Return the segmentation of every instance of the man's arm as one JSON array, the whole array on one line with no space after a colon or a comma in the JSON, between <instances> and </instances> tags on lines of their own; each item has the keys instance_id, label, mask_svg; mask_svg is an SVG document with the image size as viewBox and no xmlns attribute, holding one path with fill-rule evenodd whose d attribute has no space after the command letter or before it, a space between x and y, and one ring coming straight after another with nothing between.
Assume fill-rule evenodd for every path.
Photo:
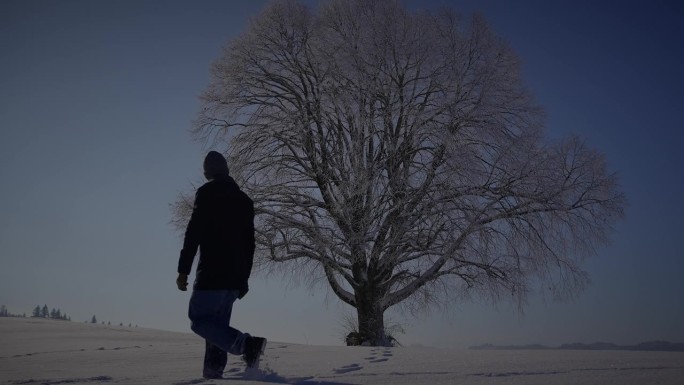
<instances>
[{"instance_id":1,"label":"man's arm","mask_svg":"<svg viewBox=\"0 0 684 385\"><path fill-rule=\"evenodd\" d=\"M254 215L254 205L250 198L248 207L247 224L247 228L246 238L245 240L246 244L248 263L250 275L252 269L255 250L255 238Z\"/></svg>"},{"instance_id":2,"label":"man's arm","mask_svg":"<svg viewBox=\"0 0 684 385\"><path fill-rule=\"evenodd\" d=\"M178 273L177 284L179 289L183 291L187 290L187 277L190 273L195 256L199 247L201 229L203 204L201 197L201 190L198 190L196 194L192 214L185 233L183 247L180 253L180 257L178 263Z\"/></svg>"},{"instance_id":3,"label":"man's arm","mask_svg":"<svg viewBox=\"0 0 684 385\"><path fill-rule=\"evenodd\" d=\"M255 250L255 239L254 216L254 207L252 199L247 198L246 200L243 226L246 228L242 239L245 262L245 286L240 291L239 298L241 299L246 295L249 290L249 287L247 283L252 269Z\"/></svg>"}]
</instances>

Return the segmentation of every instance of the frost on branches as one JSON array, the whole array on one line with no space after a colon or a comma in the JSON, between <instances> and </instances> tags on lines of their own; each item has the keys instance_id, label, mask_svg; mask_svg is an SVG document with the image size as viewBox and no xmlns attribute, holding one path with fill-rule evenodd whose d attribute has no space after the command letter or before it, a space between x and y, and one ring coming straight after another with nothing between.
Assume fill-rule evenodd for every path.
<instances>
[{"instance_id":1,"label":"frost on branches","mask_svg":"<svg viewBox=\"0 0 684 385\"><path fill-rule=\"evenodd\" d=\"M444 304L476 294L494 300L510 295L521 304L532 287L541 284L559 298L578 292L587 281L580 264L582 257L595 253L595 247L605 243L613 223L622 216L625 200L601 155L576 137L553 142L544 137L542 114L521 82L518 57L489 29L481 17L465 19L448 10L433 13L408 11L397 1L331 0L315 11L290 0L270 4L241 36L231 41L213 67L211 84L202 97L203 107L194 129L198 137L225 144L233 174L255 202L257 210L258 254L261 263L278 264L296 275L326 282L338 298L358 310L358 332L368 344L388 344L383 317L385 310L398 304L415 311L439 301Z\"/></svg>"}]
</instances>

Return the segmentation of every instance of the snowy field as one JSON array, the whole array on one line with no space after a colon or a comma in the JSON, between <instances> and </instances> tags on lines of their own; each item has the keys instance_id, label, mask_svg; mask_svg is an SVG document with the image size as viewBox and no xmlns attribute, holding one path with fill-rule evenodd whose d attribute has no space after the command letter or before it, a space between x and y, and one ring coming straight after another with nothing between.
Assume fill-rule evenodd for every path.
<instances>
[{"instance_id":1,"label":"snowy field","mask_svg":"<svg viewBox=\"0 0 684 385\"><path fill-rule=\"evenodd\" d=\"M137 328L117 327L51 320L0 318L0 384L162 384L167 385L220 384L297 384L301 385L392 384L594 384L609 385L684 384L684 353L667 352L591 351L478 351L423 348L384 348L329 346L311 346L274 342L269 343L259 371L247 373L237 357L229 356L229 364L222 380L205 380L200 377L204 345L202 340L191 334Z\"/></svg>"}]
</instances>

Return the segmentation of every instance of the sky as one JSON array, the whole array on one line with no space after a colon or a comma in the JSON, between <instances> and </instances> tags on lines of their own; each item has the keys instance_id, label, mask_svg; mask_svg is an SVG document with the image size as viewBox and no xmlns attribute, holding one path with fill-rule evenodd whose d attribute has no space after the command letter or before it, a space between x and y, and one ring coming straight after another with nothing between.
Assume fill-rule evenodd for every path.
<instances>
[{"instance_id":1,"label":"sky","mask_svg":"<svg viewBox=\"0 0 684 385\"><path fill-rule=\"evenodd\" d=\"M244 31L250 18L256 17L266 1L67 1L5 0L0 3L0 302L16 313L29 313L36 305L60 308L76 321L89 320L94 313L99 320L188 332L187 294L176 290L175 281L181 236L171 225L170 204L200 181L202 159L210 148L193 140L189 129L199 109L199 95L209 83L209 68L227 42ZM402 344L460 348L484 343L505 344L588 342L636 343L651 340L684 341L684 230L683 219L684 166L684 95L682 6L673 1L628 2L596 1L404 1L410 9L449 6L467 15L475 11L482 13L494 31L511 45L522 60L523 79L547 114L547 134L554 139L578 134L605 155L610 169L616 171L629 201L625 219L616 225L609 244L584 263L593 283L574 300L557 303L538 295L531 296L523 314L512 303L456 303L448 308L413 317L389 311L388 318L405 329L397 338ZM280 341L313 344L342 344L345 328L343 319L353 312L321 287L312 290L274 275L258 275L250 281L251 292L234 306L233 326Z\"/></svg>"}]
</instances>

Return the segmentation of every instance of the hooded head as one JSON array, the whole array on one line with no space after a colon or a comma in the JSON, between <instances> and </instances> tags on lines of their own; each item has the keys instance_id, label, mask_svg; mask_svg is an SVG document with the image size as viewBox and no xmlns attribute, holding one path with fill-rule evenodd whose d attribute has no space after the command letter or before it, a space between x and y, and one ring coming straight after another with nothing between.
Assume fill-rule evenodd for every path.
<instances>
[{"instance_id":1,"label":"hooded head","mask_svg":"<svg viewBox=\"0 0 684 385\"><path fill-rule=\"evenodd\" d=\"M205 177L210 180L222 176L229 176L229 170L226 159L223 155L218 152L214 151L210 151L205 158L203 164Z\"/></svg>"}]
</instances>

